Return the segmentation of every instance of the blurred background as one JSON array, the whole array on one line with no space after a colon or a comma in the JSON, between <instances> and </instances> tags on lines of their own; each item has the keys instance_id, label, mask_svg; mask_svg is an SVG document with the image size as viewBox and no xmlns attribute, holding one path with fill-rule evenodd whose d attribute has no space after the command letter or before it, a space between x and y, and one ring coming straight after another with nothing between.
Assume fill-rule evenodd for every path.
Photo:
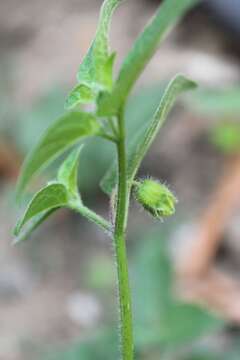
<instances>
[{"instance_id":1,"label":"blurred background","mask_svg":"<svg viewBox=\"0 0 240 360\"><path fill-rule=\"evenodd\" d=\"M163 223L155 222L132 201L128 239L128 250L134 311L134 331L136 346L136 359L146 360L235 360L240 359L240 100L240 0L207 0L196 7L168 37L140 80L128 104L127 115L129 138L141 124L151 119L167 80L177 72L185 73L200 83L199 90L180 99L140 170L142 176L150 175L167 183L179 199L176 215ZM83 219L67 211L60 211L46 222L29 240L16 247L12 246L12 229L20 212L15 203L14 188L21 163L42 132L63 110L63 103L67 93L75 83L75 74L95 32L101 0L9 0L0 2L0 360L111 360L118 359L115 275L111 244L104 234ZM97 185L112 160L112 147L98 139L85 147L80 164L79 185L86 203L108 217L108 200ZM159 0L131 0L122 5L114 18L111 36L112 47L118 51L117 68L137 35L159 4ZM52 166L42 177L43 181L54 178L56 167Z\"/></svg>"}]
</instances>

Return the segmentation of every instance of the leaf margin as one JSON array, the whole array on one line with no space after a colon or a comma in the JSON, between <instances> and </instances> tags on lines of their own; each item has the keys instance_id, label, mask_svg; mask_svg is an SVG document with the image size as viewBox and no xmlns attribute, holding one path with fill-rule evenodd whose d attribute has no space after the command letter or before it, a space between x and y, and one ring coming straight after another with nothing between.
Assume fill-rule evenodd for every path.
<instances>
[{"instance_id":1,"label":"leaf margin","mask_svg":"<svg viewBox=\"0 0 240 360\"><path fill-rule=\"evenodd\" d=\"M47 214L45 213L56 208L65 207L68 205L68 193L66 187L62 184L58 182L51 182L51 183L42 188L33 196L28 205L23 215L15 227L14 232L14 236L18 237L24 225L29 221L42 213ZM59 197L61 194L62 198L58 200L53 201L56 194L53 197L53 192L58 192L59 192L57 196ZM42 203L41 205L41 201L44 203L46 197L52 198L52 202L46 203L44 207Z\"/></svg>"},{"instance_id":2,"label":"leaf margin","mask_svg":"<svg viewBox=\"0 0 240 360\"><path fill-rule=\"evenodd\" d=\"M76 143L84 138L98 135L100 129L100 125L97 120L96 116L90 113L79 111L73 111L67 113L60 117L56 120L45 130L40 139L36 145L28 155L25 160L22 166L21 172L17 182L16 193L16 197L19 201L23 192L32 178L68 149ZM85 131L82 135L74 136L71 141L67 141L67 135L65 134L64 136L66 143L61 146L49 156L44 156L45 160L42 160L38 166L35 164L37 161L37 152L38 154L41 148L42 152L45 144L47 148L52 146L51 141L51 137L54 132L59 132L59 125L64 125L61 129L62 133L66 131L66 126L69 126L69 123L72 122L72 130L74 126L78 127L79 132L80 120L83 125L88 123L88 128L86 127Z\"/></svg>"}]
</instances>

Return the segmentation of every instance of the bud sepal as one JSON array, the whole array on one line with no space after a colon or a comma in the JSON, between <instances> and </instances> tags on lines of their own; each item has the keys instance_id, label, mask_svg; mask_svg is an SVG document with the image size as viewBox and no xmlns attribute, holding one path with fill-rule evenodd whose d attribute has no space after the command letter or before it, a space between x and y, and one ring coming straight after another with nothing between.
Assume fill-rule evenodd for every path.
<instances>
[{"instance_id":1,"label":"bud sepal","mask_svg":"<svg viewBox=\"0 0 240 360\"><path fill-rule=\"evenodd\" d=\"M177 200L173 193L169 189L167 186L158 181L151 179L146 179L138 181L134 181L134 192L136 199L150 214L156 218L160 219L171 216L175 213L175 207Z\"/></svg>"}]
</instances>

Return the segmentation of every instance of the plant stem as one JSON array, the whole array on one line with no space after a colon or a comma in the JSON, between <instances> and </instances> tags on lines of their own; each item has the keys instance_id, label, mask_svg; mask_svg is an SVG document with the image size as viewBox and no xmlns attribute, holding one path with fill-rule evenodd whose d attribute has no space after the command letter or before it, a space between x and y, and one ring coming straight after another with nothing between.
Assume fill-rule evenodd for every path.
<instances>
[{"instance_id":1,"label":"plant stem","mask_svg":"<svg viewBox=\"0 0 240 360\"><path fill-rule=\"evenodd\" d=\"M118 131L115 125L113 118L110 117L109 119L109 123L113 133L114 134L117 139L118 137Z\"/></svg>"},{"instance_id":2,"label":"plant stem","mask_svg":"<svg viewBox=\"0 0 240 360\"><path fill-rule=\"evenodd\" d=\"M102 217L87 207L82 204L80 204L80 205L75 203L71 205L71 208L85 217L91 222L95 223L97 225L102 229L108 233L111 238L112 236L112 231L111 224L106 220Z\"/></svg>"},{"instance_id":3,"label":"plant stem","mask_svg":"<svg viewBox=\"0 0 240 360\"><path fill-rule=\"evenodd\" d=\"M118 188L117 207L114 236L117 266L118 284L118 289L120 312L121 339L122 357L123 360L133 360L133 335L132 318L131 299L129 281L127 256L125 235L129 202L127 181L126 160L125 131L124 112L122 107L119 113L119 139L117 147L118 155L118 167L119 171Z\"/></svg>"},{"instance_id":4,"label":"plant stem","mask_svg":"<svg viewBox=\"0 0 240 360\"><path fill-rule=\"evenodd\" d=\"M99 134L99 136L111 142L116 143L117 143L117 141L115 137L111 135L104 132L103 132Z\"/></svg>"}]
</instances>

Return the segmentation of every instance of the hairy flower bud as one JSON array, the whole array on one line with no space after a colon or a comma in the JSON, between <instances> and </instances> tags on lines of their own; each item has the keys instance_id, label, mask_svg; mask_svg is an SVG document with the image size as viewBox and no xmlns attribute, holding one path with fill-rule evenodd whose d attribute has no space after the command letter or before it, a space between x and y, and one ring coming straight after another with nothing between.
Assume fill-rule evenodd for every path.
<instances>
[{"instance_id":1,"label":"hairy flower bud","mask_svg":"<svg viewBox=\"0 0 240 360\"><path fill-rule=\"evenodd\" d=\"M173 215L175 212L175 204L177 203L177 199L173 194L167 187L167 186L160 183L154 180L150 179L146 179L135 183L135 195L138 202L149 212L155 217L158 218L167 217Z\"/></svg>"}]
</instances>

